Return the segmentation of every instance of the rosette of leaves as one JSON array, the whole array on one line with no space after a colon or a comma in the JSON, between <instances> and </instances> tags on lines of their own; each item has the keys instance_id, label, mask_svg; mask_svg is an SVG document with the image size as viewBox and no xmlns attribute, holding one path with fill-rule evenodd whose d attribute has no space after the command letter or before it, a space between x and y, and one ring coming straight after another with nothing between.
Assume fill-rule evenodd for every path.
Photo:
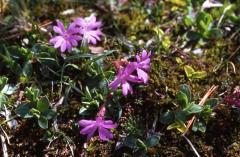
<instances>
[{"instance_id":1,"label":"rosette of leaves","mask_svg":"<svg viewBox=\"0 0 240 157\"><path fill-rule=\"evenodd\" d=\"M16 111L16 112L20 117L25 118L36 118L38 122L38 124L41 128L46 129L48 128L48 120L49 120L55 117L56 113L51 109L50 108L50 104L48 98L45 96L40 96L40 90L36 88L30 87L31 88L26 88L25 93L25 97L28 99L21 104L17 106Z\"/></svg>"},{"instance_id":2,"label":"rosette of leaves","mask_svg":"<svg viewBox=\"0 0 240 157\"><path fill-rule=\"evenodd\" d=\"M180 90L177 94L176 96L176 100L180 107L178 110L174 111L168 111L162 114L160 118L160 122L164 124L170 125L166 128L169 130L174 129L176 129L182 133L186 131L186 122L191 119L191 117L195 114L196 118L193 124L192 129L194 131L200 131L204 133L206 130L206 125L213 111L213 109L218 103L218 99L214 98L210 99L207 100L203 106L201 106L192 101L192 95L189 86L184 84L180 86Z\"/></svg>"}]
</instances>

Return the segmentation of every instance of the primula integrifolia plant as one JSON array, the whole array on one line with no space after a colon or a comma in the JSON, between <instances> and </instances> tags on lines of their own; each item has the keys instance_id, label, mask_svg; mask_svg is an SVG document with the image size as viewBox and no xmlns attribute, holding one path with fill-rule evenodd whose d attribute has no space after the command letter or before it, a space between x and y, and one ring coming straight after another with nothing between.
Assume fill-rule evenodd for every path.
<instances>
[{"instance_id":1,"label":"primula integrifolia plant","mask_svg":"<svg viewBox=\"0 0 240 157\"><path fill-rule=\"evenodd\" d=\"M83 41L87 41L87 43L96 44L98 40L99 42L101 39L102 33L100 28L103 24L99 21L96 21L96 17L93 15L84 19L83 18L79 18L74 21L75 22L70 23L67 29L65 29L63 23L58 20L57 21L57 26L54 26L53 29L55 33L60 34L50 39L50 43L54 45L54 48L60 48L61 53L66 51L66 49L69 53L72 49L72 48L78 46L78 41L83 40Z\"/></svg>"},{"instance_id":2,"label":"primula integrifolia plant","mask_svg":"<svg viewBox=\"0 0 240 157\"><path fill-rule=\"evenodd\" d=\"M80 134L84 135L88 135L87 136L88 141L92 136L93 138L94 133L98 130L99 136L100 139L104 141L108 141L112 139L113 138L113 134L112 133L109 129L113 129L117 127L117 124L110 120L104 120L105 108L104 106L99 112L99 113L96 118L96 120L80 120L78 125L84 128L80 131Z\"/></svg>"},{"instance_id":3,"label":"primula integrifolia plant","mask_svg":"<svg viewBox=\"0 0 240 157\"><path fill-rule=\"evenodd\" d=\"M67 51L71 51L72 47L76 46L78 45L78 41L81 40L81 36L79 35L78 34L78 29L77 29L75 24L73 23L71 23L67 29L65 29L63 23L61 21L57 20L57 26L54 26L53 29L55 33L59 34L59 35L54 37L50 39L50 43L54 44L54 48L60 48L61 52L65 52L67 49Z\"/></svg>"},{"instance_id":4,"label":"primula integrifolia plant","mask_svg":"<svg viewBox=\"0 0 240 157\"><path fill-rule=\"evenodd\" d=\"M79 25L79 32L82 36L84 38L82 39L87 41L87 43L96 44L98 40L99 42L101 39L102 33L100 27L101 29L102 23L101 21L96 21L96 17L93 15L89 16L91 17L83 18L79 18L74 21L74 22L78 27Z\"/></svg>"},{"instance_id":5,"label":"primula integrifolia plant","mask_svg":"<svg viewBox=\"0 0 240 157\"><path fill-rule=\"evenodd\" d=\"M144 49L140 55L136 55L136 62L130 62L124 67L119 67L117 70L117 75L116 75L114 80L109 84L109 86L112 90L116 90L120 85L122 88L122 93L125 97L128 93L132 94L133 92L132 88L131 83L138 83L138 84L142 83L146 84L148 81L148 75L147 73L150 69L150 57L151 53L149 51L149 53L145 50Z\"/></svg>"}]
</instances>

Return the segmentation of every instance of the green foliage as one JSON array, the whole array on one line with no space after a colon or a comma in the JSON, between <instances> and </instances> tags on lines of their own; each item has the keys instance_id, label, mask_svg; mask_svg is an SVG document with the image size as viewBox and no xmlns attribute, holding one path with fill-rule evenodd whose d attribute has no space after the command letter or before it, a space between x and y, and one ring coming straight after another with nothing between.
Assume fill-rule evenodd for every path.
<instances>
[{"instance_id":1,"label":"green foliage","mask_svg":"<svg viewBox=\"0 0 240 157\"><path fill-rule=\"evenodd\" d=\"M194 122L194 124L192 128L193 131L198 131L205 132L206 130L206 124L210 117L212 113L214 107L217 105L218 101L217 99L211 99L207 100L205 104L202 106L195 104L191 99L191 93L190 88L186 85L185 84L180 86L180 90L177 94L176 96L176 100L181 108L177 111L168 111L162 114L160 118L160 122L164 124L170 124L167 128L168 130L175 129L176 129L182 133L186 131L186 127L185 123L190 119L192 115L196 115L197 119Z\"/></svg>"},{"instance_id":2,"label":"green foliage","mask_svg":"<svg viewBox=\"0 0 240 157\"><path fill-rule=\"evenodd\" d=\"M133 156L144 156L148 153L148 149L155 146L159 144L160 136L159 134L153 133L155 134L150 134L147 138L146 140L142 140L138 138L133 135L129 135L125 138L123 142L124 146L131 148L133 152Z\"/></svg>"},{"instance_id":3,"label":"green foliage","mask_svg":"<svg viewBox=\"0 0 240 157\"><path fill-rule=\"evenodd\" d=\"M8 78L4 77L0 77L0 110L2 110L5 104L6 106L8 103L8 95L12 95L18 88L17 84L16 86L13 86L9 84L7 84L8 80Z\"/></svg>"},{"instance_id":4,"label":"green foliage","mask_svg":"<svg viewBox=\"0 0 240 157\"><path fill-rule=\"evenodd\" d=\"M188 79L202 79L206 77L207 76L207 72L205 71L195 71L191 66L185 65L184 68L185 73Z\"/></svg>"},{"instance_id":5,"label":"green foliage","mask_svg":"<svg viewBox=\"0 0 240 157\"><path fill-rule=\"evenodd\" d=\"M28 88L26 88L25 95L28 100L23 103L18 105L16 109L16 113L23 118L33 118L33 117L37 119L38 123L41 128L46 129L48 128L48 121L56 116L56 113L52 110L48 108L50 108L50 104L48 99L46 96L42 97L40 95L40 90L36 88L32 87Z\"/></svg>"},{"instance_id":6,"label":"green foliage","mask_svg":"<svg viewBox=\"0 0 240 157\"><path fill-rule=\"evenodd\" d=\"M82 103L84 106L80 108L79 113L81 115L89 115L93 112L90 111L96 111L100 106L100 102L101 104L103 102L103 98L102 94L101 94L96 91L96 89L92 89L91 92L87 86L86 85L86 89L84 94L82 98Z\"/></svg>"},{"instance_id":7,"label":"green foliage","mask_svg":"<svg viewBox=\"0 0 240 157\"><path fill-rule=\"evenodd\" d=\"M60 155L66 146L64 142L70 147L69 152L76 148L86 156L109 156L116 144L123 140L123 145L131 149L133 156L183 156L187 154L177 154L175 150L180 152L187 150L181 146L181 140L169 141L169 139L175 139L175 133L168 134L164 140L160 141L160 134L150 132L148 128L154 118L152 112L161 112L160 119L155 123L154 131L160 131L165 135L166 130L176 129L180 132L185 132L188 119L189 121L194 115L196 118L192 126L192 131L208 132L205 137L207 141L211 140L211 130L206 130L206 126L218 102L218 99L208 99L204 105L200 106L196 103L204 90L212 84L221 85L220 92L227 91L239 83L239 72L237 68L239 64L239 34L240 22L239 13L240 1L224 1L223 7L202 9L203 0L198 1L190 0L177 0L159 1L150 5L150 1L139 0L129 1L121 5L115 0L101 1L94 1L78 0L76 3L52 0L48 1L32 0L17 1L11 0L0 21L0 70L1 74L0 81L0 114L5 116L9 112L11 118L12 110L23 119L31 118L35 119L40 128L48 129L45 136L51 141L51 148L57 145ZM75 19L79 15L84 16L92 13L96 14L103 22L103 40L96 45L89 45L85 43L68 53L63 54L49 44L49 38L53 35L50 31L55 23L56 18L63 20L65 24ZM151 70L149 74L149 82L145 88L135 92L129 97L123 97L119 89L114 94L109 90L108 85L115 75L111 62L120 58L129 59L143 48L151 50ZM88 142L88 149L94 154L87 154L78 146L83 144L83 140L77 136L79 129L76 121L84 117L95 118L98 108L103 105L106 107L105 119L111 119L122 125L118 127L113 141L103 142L92 139ZM205 139L193 137L193 142L203 155L209 154L217 156L226 156L225 152L219 155L219 150L225 150L236 137L232 137L231 130L238 131L234 126L238 126L237 119L232 112L222 114L216 113L217 118L213 119L216 123L209 127L222 136L221 131L229 137L219 141L213 139L210 146L214 149L207 149ZM75 124L59 125L59 131L50 125L57 113L62 122L72 122ZM106 51L98 54L93 54L89 46L100 47ZM137 111L126 116L125 104L132 106ZM62 16L62 11L73 7L76 13ZM20 150L26 150L25 145L17 145L14 138L12 146L18 146ZM12 139L16 135L14 130L5 130ZM61 103L57 103L53 112L52 104L61 98L63 98ZM37 139L41 135L34 126L31 131L36 131ZM197 55L193 52L197 49L202 49L201 54ZM187 82L192 87L193 95L188 85L179 85ZM119 156L132 156L120 151ZM233 120L232 129L226 130ZM157 123L160 122L168 126L163 127ZM122 133L128 137L122 139ZM46 155L52 152L46 149ZM18 154L25 157L25 152ZM69 144L72 137L74 143ZM149 153L153 147L154 153ZM49 32L42 32L45 28ZM224 123L225 118L229 125ZM23 90L24 96L20 96ZM12 122L8 118L6 122ZM9 147L9 153L13 147ZM223 146L226 141L227 146ZM220 98L223 96L218 93ZM2 5L0 10L2 14ZM22 119L18 118L18 122ZM216 129L220 127L220 131Z\"/></svg>"}]
</instances>

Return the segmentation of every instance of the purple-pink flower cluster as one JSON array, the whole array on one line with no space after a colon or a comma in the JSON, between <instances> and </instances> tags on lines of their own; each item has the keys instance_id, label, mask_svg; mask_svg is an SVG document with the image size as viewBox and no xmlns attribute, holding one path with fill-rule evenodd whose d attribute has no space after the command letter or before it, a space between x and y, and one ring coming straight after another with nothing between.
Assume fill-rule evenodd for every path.
<instances>
[{"instance_id":1,"label":"purple-pink flower cluster","mask_svg":"<svg viewBox=\"0 0 240 157\"><path fill-rule=\"evenodd\" d=\"M132 94L133 92L131 84L133 83L137 83L139 84L144 83L145 85L148 81L148 73L147 73L150 69L150 58L151 52L148 52L145 50L144 49L140 55L136 55L136 61L134 62L128 62L128 64L124 67L122 67L122 66L117 69L118 70L117 75L116 75L114 80L109 84L109 86L112 90L116 90L120 85L122 88L122 93L125 97L128 93Z\"/></svg>"},{"instance_id":2,"label":"purple-pink flower cluster","mask_svg":"<svg viewBox=\"0 0 240 157\"><path fill-rule=\"evenodd\" d=\"M93 15L90 16L86 18L77 18L74 22L70 23L66 30L61 21L57 20L57 25L53 27L54 32L58 34L58 35L50 39L50 43L54 45L54 48L60 48L61 53L66 51L66 49L69 53L72 49L72 48L78 46L78 42L81 40L87 41L87 43L96 44L98 40L99 42L101 39L102 34L101 29L102 23L99 21L97 21L95 16Z\"/></svg>"}]
</instances>

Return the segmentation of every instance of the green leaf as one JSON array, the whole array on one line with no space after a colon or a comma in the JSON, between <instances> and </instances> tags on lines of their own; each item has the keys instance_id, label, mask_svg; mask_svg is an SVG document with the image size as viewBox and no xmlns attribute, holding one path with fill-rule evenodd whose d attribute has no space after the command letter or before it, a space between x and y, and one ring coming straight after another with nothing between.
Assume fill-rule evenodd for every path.
<instances>
[{"instance_id":1,"label":"green leaf","mask_svg":"<svg viewBox=\"0 0 240 157\"><path fill-rule=\"evenodd\" d=\"M7 83L8 79L7 77L6 77L0 77L0 90L1 92Z\"/></svg>"},{"instance_id":2,"label":"green leaf","mask_svg":"<svg viewBox=\"0 0 240 157\"><path fill-rule=\"evenodd\" d=\"M80 70L79 66L75 64L68 64L64 66L66 67L64 68L68 67L72 67L77 70Z\"/></svg>"},{"instance_id":3,"label":"green leaf","mask_svg":"<svg viewBox=\"0 0 240 157\"><path fill-rule=\"evenodd\" d=\"M191 102L192 98L191 93L191 91L188 85L184 84L180 86L180 91L184 93L188 98L188 102Z\"/></svg>"},{"instance_id":4,"label":"green leaf","mask_svg":"<svg viewBox=\"0 0 240 157\"><path fill-rule=\"evenodd\" d=\"M209 99L205 102L204 106L208 105L211 107L209 108L214 108L218 103L218 99L216 98L211 98L213 99Z\"/></svg>"},{"instance_id":5,"label":"green leaf","mask_svg":"<svg viewBox=\"0 0 240 157\"><path fill-rule=\"evenodd\" d=\"M215 28L211 29L208 33L208 38L211 39L218 39L222 37L223 35L222 31L221 30L217 28Z\"/></svg>"},{"instance_id":6,"label":"green leaf","mask_svg":"<svg viewBox=\"0 0 240 157\"><path fill-rule=\"evenodd\" d=\"M32 87L28 88L26 88L25 95L27 98L28 99L32 102L36 102L37 101L37 97L40 96L40 90L36 88Z\"/></svg>"},{"instance_id":7,"label":"green leaf","mask_svg":"<svg viewBox=\"0 0 240 157\"><path fill-rule=\"evenodd\" d=\"M17 114L24 118L30 118L34 115L30 114L30 110L31 110L30 104L21 104L17 106L16 110L15 110Z\"/></svg>"},{"instance_id":8,"label":"green leaf","mask_svg":"<svg viewBox=\"0 0 240 157\"><path fill-rule=\"evenodd\" d=\"M1 109L5 106L3 105L7 103L7 99L8 99L6 95L2 93L0 93L0 109Z\"/></svg>"},{"instance_id":9,"label":"green leaf","mask_svg":"<svg viewBox=\"0 0 240 157\"><path fill-rule=\"evenodd\" d=\"M184 68L185 73L187 77L187 78L191 78L193 74L195 71L191 66L185 65Z\"/></svg>"},{"instance_id":10,"label":"green leaf","mask_svg":"<svg viewBox=\"0 0 240 157\"><path fill-rule=\"evenodd\" d=\"M202 119L207 122L209 119L212 113L213 109L208 105L204 105L202 110L198 115L198 117Z\"/></svg>"},{"instance_id":11,"label":"green leaf","mask_svg":"<svg viewBox=\"0 0 240 157\"><path fill-rule=\"evenodd\" d=\"M213 19L211 15L205 12L199 12L197 15L196 20L196 24L201 33L203 33L207 31L211 28L211 26Z\"/></svg>"},{"instance_id":12,"label":"green leaf","mask_svg":"<svg viewBox=\"0 0 240 157\"><path fill-rule=\"evenodd\" d=\"M137 147L141 149L147 150L147 146L146 145L142 140L138 139L137 138L136 143Z\"/></svg>"},{"instance_id":13,"label":"green leaf","mask_svg":"<svg viewBox=\"0 0 240 157\"><path fill-rule=\"evenodd\" d=\"M159 144L160 136L156 134L154 134L150 136L146 139L146 146L149 147L153 147Z\"/></svg>"},{"instance_id":14,"label":"green leaf","mask_svg":"<svg viewBox=\"0 0 240 157\"><path fill-rule=\"evenodd\" d=\"M8 84L6 84L2 90L2 94L3 93L7 95L11 95L19 88L16 84L16 86L12 86Z\"/></svg>"},{"instance_id":15,"label":"green leaf","mask_svg":"<svg viewBox=\"0 0 240 157\"><path fill-rule=\"evenodd\" d=\"M205 78L207 76L207 72L205 71L196 71L198 72L194 72L192 75L192 78L199 79Z\"/></svg>"},{"instance_id":16,"label":"green leaf","mask_svg":"<svg viewBox=\"0 0 240 157\"><path fill-rule=\"evenodd\" d=\"M170 111L168 111L166 112L160 116L160 122L164 124L169 124L173 122L174 120L174 113Z\"/></svg>"},{"instance_id":17,"label":"green leaf","mask_svg":"<svg viewBox=\"0 0 240 157\"><path fill-rule=\"evenodd\" d=\"M175 122L168 126L167 129L168 130L176 129L182 133L184 133L186 130L187 129L185 124L183 123L185 122L179 121L175 121Z\"/></svg>"},{"instance_id":18,"label":"green leaf","mask_svg":"<svg viewBox=\"0 0 240 157\"><path fill-rule=\"evenodd\" d=\"M202 106L192 103L185 109L184 110L190 114L197 113L201 112L202 110Z\"/></svg>"},{"instance_id":19,"label":"green leaf","mask_svg":"<svg viewBox=\"0 0 240 157\"><path fill-rule=\"evenodd\" d=\"M180 121L186 122L188 120L189 116L188 112L184 111L176 111L175 114L175 120Z\"/></svg>"},{"instance_id":20,"label":"green leaf","mask_svg":"<svg viewBox=\"0 0 240 157\"><path fill-rule=\"evenodd\" d=\"M187 4L185 0L170 0L170 2L180 7L185 7Z\"/></svg>"},{"instance_id":21,"label":"green leaf","mask_svg":"<svg viewBox=\"0 0 240 157\"><path fill-rule=\"evenodd\" d=\"M196 121L194 121L192 128L193 131L195 132L199 130L200 132L205 133L206 129L206 124L198 120Z\"/></svg>"},{"instance_id":22,"label":"green leaf","mask_svg":"<svg viewBox=\"0 0 240 157\"><path fill-rule=\"evenodd\" d=\"M197 32L189 31L186 33L186 38L190 41L196 41L200 39L201 38L201 34Z\"/></svg>"},{"instance_id":23,"label":"green leaf","mask_svg":"<svg viewBox=\"0 0 240 157\"><path fill-rule=\"evenodd\" d=\"M193 25L193 21L192 20L189 16L185 16L183 19L183 22L186 27L189 27Z\"/></svg>"},{"instance_id":24,"label":"green leaf","mask_svg":"<svg viewBox=\"0 0 240 157\"><path fill-rule=\"evenodd\" d=\"M42 115L44 115L48 120L54 118L57 114L57 113L50 109L46 110Z\"/></svg>"},{"instance_id":25,"label":"green leaf","mask_svg":"<svg viewBox=\"0 0 240 157\"><path fill-rule=\"evenodd\" d=\"M38 123L41 128L46 129L48 128L48 121L46 117L42 116L40 116L39 120L38 118Z\"/></svg>"},{"instance_id":26,"label":"green leaf","mask_svg":"<svg viewBox=\"0 0 240 157\"><path fill-rule=\"evenodd\" d=\"M25 77L30 77L32 74L32 69L33 71L32 66L32 64L30 62L26 62L23 68L22 73Z\"/></svg>"},{"instance_id":27,"label":"green leaf","mask_svg":"<svg viewBox=\"0 0 240 157\"><path fill-rule=\"evenodd\" d=\"M181 106L183 108L187 107L188 103L189 103L188 98L188 96L184 93L181 91L177 93L176 98L177 101Z\"/></svg>"},{"instance_id":28,"label":"green leaf","mask_svg":"<svg viewBox=\"0 0 240 157\"><path fill-rule=\"evenodd\" d=\"M49 105L49 99L48 101L47 97L42 97L37 103L37 108L41 113L46 111L47 109L48 111Z\"/></svg>"},{"instance_id":29,"label":"green leaf","mask_svg":"<svg viewBox=\"0 0 240 157\"><path fill-rule=\"evenodd\" d=\"M129 135L124 139L123 143L124 145L132 149L136 148L136 140L137 140L133 135Z\"/></svg>"},{"instance_id":30,"label":"green leaf","mask_svg":"<svg viewBox=\"0 0 240 157\"><path fill-rule=\"evenodd\" d=\"M163 30L159 27L155 27L154 29L153 27L153 30L156 34L157 35L159 40L161 40L164 34Z\"/></svg>"}]
</instances>

